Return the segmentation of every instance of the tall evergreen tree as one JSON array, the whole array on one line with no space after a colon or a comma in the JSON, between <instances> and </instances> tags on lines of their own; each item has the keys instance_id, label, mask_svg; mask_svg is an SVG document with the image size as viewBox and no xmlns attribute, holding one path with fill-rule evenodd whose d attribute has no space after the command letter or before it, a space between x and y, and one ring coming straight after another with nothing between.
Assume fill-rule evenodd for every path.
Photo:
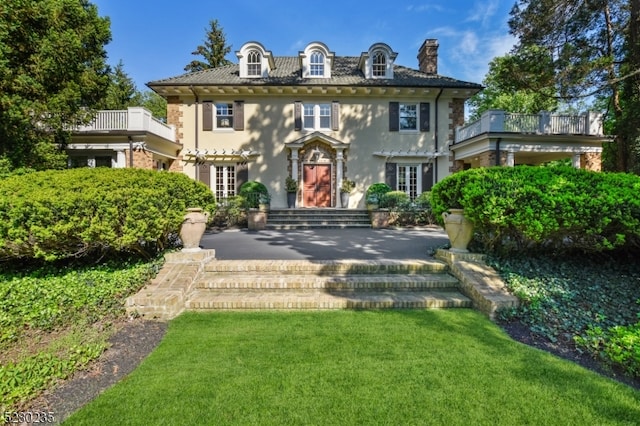
<instances>
[{"instance_id":1,"label":"tall evergreen tree","mask_svg":"<svg viewBox=\"0 0 640 426\"><path fill-rule=\"evenodd\" d=\"M30 167L38 169L54 167L64 167L66 156L61 148L69 139L69 126L90 120L92 108L97 107L105 95L109 82L105 46L111 39L109 19L98 16L97 8L87 0L41 0L37 1L4 1L0 7L0 159L14 167Z\"/></svg>"},{"instance_id":2,"label":"tall evergreen tree","mask_svg":"<svg viewBox=\"0 0 640 426\"><path fill-rule=\"evenodd\" d=\"M209 28L205 29L206 33L206 37L203 45L199 45L191 54L198 56L202 56L205 60L194 60L187 65L184 69L189 72L202 71L202 70L232 64L224 57L231 51L231 47L226 44L226 37L217 20L211 20L209 23Z\"/></svg>"},{"instance_id":3,"label":"tall evergreen tree","mask_svg":"<svg viewBox=\"0 0 640 426\"><path fill-rule=\"evenodd\" d=\"M118 110L125 109L130 106L134 106L140 101L136 98L140 96L133 81L124 70L124 66L121 59L110 75L110 82L102 108L110 110Z\"/></svg>"}]
</instances>

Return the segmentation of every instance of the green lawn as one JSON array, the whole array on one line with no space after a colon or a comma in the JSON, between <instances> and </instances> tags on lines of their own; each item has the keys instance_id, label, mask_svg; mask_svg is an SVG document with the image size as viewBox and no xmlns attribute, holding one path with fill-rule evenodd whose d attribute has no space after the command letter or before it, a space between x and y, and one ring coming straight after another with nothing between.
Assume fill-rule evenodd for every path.
<instances>
[{"instance_id":1,"label":"green lawn","mask_svg":"<svg viewBox=\"0 0 640 426\"><path fill-rule=\"evenodd\" d=\"M361 311L276 313L272 312L185 314L172 321L164 341L131 375L72 416L65 424L137 424L141 425L230 424L234 425L281 424L389 424L485 425L564 424L589 425L636 424L640 418L640 392L548 354L513 341L500 329L473 310L432 310L428 311Z\"/></svg>"}]
</instances>

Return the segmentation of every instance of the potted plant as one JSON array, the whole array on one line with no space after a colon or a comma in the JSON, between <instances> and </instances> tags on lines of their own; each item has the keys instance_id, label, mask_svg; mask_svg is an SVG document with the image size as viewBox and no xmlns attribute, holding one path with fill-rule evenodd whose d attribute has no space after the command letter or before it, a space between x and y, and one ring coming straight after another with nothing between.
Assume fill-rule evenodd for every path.
<instances>
[{"instance_id":1,"label":"potted plant","mask_svg":"<svg viewBox=\"0 0 640 426\"><path fill-rule=\"evenodd\" d=\"M377 210L379 207L380 198L379 194L375 193L374 193L367 196L366 201L367 208L369 211L373 210Z\"/></svg>"},{"instance_id":2,"label":"potted plant","mask_svg":"<svg viewBox=\"0 0 640 426\"><path fill-rule=\"evenodd\" d=\"M267 193L260 193L259 196L259 210L264 212L268 212L270 209L270 195Z\"/></svg>"},{"instance_id":3,"label":"potted plant","mask_svg":"<svg viewBox=\"0 0 640 426\"><path fill-rule=\"evenodd\" d=\"M285 180L285 187L287 194L287 202L288 208L295 208L298 186L298 181L289 176Z\"/></svg>"},{"instance_id":4,"label":"potted plant","mask_svg":"<svg viewBox=\"0 0 640 426\"><path fill-rule=\"evenodd\" d=\"M355 182L346 178L344 178L342 182L340 190L341 194L341 204L343 208L348 208L349 204L350 193L352 192L355 187Z\"/></svg>"}]
</instances>

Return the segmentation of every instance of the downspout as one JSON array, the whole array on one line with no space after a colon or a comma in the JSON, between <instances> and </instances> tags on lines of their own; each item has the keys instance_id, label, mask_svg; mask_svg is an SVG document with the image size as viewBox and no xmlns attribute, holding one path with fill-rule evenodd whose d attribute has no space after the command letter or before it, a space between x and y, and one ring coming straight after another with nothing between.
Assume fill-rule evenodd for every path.
<instances>
[{"instance_id":1,"label":"downspout","mask_svg":"<svg viewBox=\"0 0 640 426\"><path fill-rule=\"evenodd\" d=\"M438 116L439 118L438 110L439 112L438 103L439 99L443 91L442 87L435 99L435 117L434 130L435 134L434 141L434 152L438 154L438 127L439 129L438 122ZM434 185L438 180L438 158L437 155L434 159Z\"/></svg>"},{"instance_id":2,"label":"downspout","mask_svg":"<svg viewBox=\"0 0 640 426\"><path fill-rule=\"evenodd\" d=\"M199 118L198 120L199 113L199 109L198 107L199 103L199 99L197 94L195 91L193 85L189 86L190 91L194 94L195 100L195 141L195 147L196 155L199 147ZM199 176L199 167L196 161L195 166L195 181L199 181L200 177Z\"/></svg>"},{"instance_id":3,"label":"downspout","mask_svg":"<svg viewBox=\"0 0 640 426\"><path fill-rule=\"evenodd\" d=\"M129 168L133 168L133 144L132 137L130 136L128 137L129 147Z\"/></svg>"},{"instance_id":4,"label":"downspout","mask_svg":"<svg viewBox=\"0 0 640 426\"><path fill-rule=\"evenodd\" d=\"M501 166L500 149L501 138L497 138L496 143L496 152L495 165L497 166Z\"/></svg>"}]
</instances>

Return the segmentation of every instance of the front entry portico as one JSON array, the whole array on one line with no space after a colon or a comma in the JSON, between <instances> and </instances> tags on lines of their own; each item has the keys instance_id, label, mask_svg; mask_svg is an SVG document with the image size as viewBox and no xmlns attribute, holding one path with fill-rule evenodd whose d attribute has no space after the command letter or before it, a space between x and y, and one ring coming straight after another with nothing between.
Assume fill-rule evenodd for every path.
<instances>
[{"instance_id":1,"label":"front entry portico","mask_svg":"<svg viewBox=\"0 0 640 426\"><path fill-rule=\"evenodd\" d=\"M319 208L336 207L339 203L339 189L342 184L344 174L345 160L344 151L348 148L348 144L343 143L319 132L314 132L295 141L284 144L290 149L289 168L292 178L299 181L299 190L297 195L298 205L308 208Z\"/></svg>"}]
</instances>

